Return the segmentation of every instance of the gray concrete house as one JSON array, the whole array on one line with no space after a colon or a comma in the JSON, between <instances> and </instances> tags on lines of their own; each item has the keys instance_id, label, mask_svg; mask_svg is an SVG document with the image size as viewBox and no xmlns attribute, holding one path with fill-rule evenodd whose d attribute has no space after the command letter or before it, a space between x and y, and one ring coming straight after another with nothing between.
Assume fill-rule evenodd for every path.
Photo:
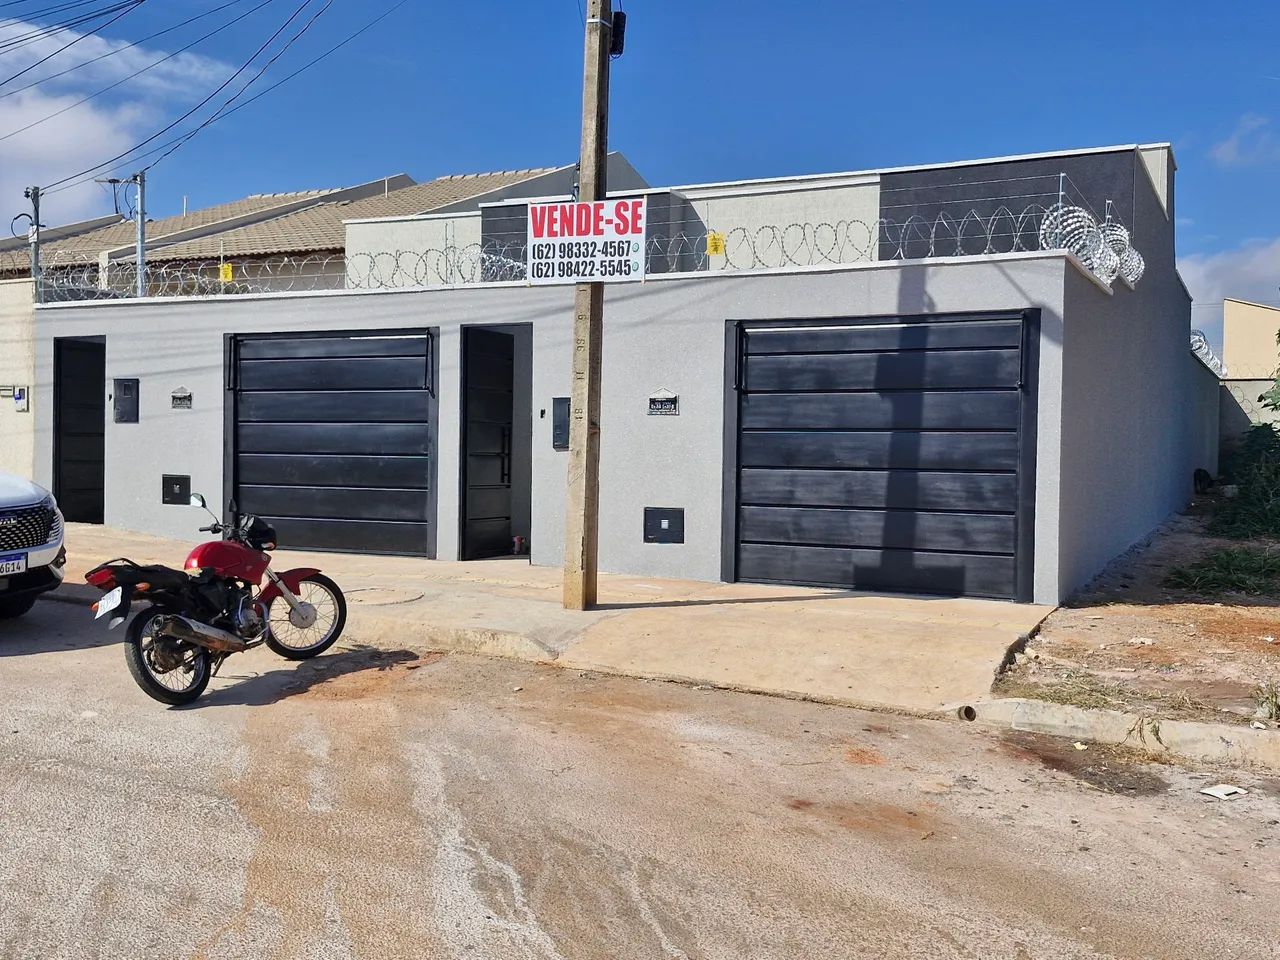
<instances>
[{"instance_id":1,"label":"gray concrete house","mask_svg":"<svg viewBox=\"0 0 1280 960\"><path fill-rule=\"evenodd\" d=\"M1058 602L1189 500L1195 468L1216 469L1218 378L1190 349L1190 299L1175 270L1173 157L1166 143L831 175L661 188L615 183L619 194L649 197L648 279L609 287L606 295L600 522L602 569L636 575L814 584L869 590ZM75 489L110 524L158 534L192 537L199 520L182 493L194 489L270 518L286 545L459 559L506 554L521 537L536 564L558 564L562 556L573 289L528 285L511 265L521 263L527 196L496 198L464 216L353 217L346 250L396 256L451 248L449 230L485 252L479 276L430 270L409 286L403 270L377 289L349 289L41 305L36 312L36 367L54 372L34 393L37 477L60 491ZM76 486L80 430L99 429L101 490ZM95 381L74 375L75 354L98 350L106 361ZM106 415L87 423L78 410L106 395Z\"/></svg>"}]
</instances>

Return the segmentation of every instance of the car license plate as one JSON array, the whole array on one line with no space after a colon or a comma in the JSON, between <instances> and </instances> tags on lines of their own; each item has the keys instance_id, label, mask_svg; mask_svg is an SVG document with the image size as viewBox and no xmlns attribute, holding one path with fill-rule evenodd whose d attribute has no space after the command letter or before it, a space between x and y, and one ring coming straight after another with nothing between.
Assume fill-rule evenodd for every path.
<instances>
[{"instance_id":1,"label":"car license plate","mask_svg":"<svg viewBox=\"0 0 1280 960\"><path fill-rule=\"evenodd\" d=\"M8 575L26 572L28 559L26 554L0 555L0 575Z\"/></svg>"},{"instance_id":2,"label":"car license plate","mask_svg":"<svg viewBox=\"0 0 1280 960\"><path fill-rule=\"evenodd\" d=\"M100 618L109 613L120 605L123 595L123 591L121 587L116 588L105 594L102 599L98 601L95 619Z\"/></svg>"}]
</instances>

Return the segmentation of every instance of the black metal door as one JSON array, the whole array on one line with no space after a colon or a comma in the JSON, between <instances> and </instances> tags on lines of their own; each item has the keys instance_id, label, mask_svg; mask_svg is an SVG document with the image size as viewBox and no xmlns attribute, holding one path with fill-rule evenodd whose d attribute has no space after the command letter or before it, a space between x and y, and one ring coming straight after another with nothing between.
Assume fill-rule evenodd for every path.
<instances>
[{"instance_id":1,"label":"black metal door","mask_svg":"<svg viewBox=\"0 0 1280 960\"><path fill-rule=\"evenodd\" d=\"M510 553L512 548L512 465L514 338L511 334L476 328L463 328L463 394L462 559L476 559Z\"/></svg>"},{"instance_id":2,"label":"black metal door","mask_svg":"<svg viewBox=\"0 0 1280 960\"><path fill-rule=\"evenodd\" d=\"M736 516L736 575L741 580L800 583L912 593L1029 599L1031 496L1031 392L1024 379L1025 319L1020 315L883 318L826 325L781 325L746 328L738 339L738 464Z\"/></svg>"},{"instance_id":3,"label":"black metal door","mask_svg":"<svg viewBox=\"0 0 1280 960\"><path fill-rule=\"evenodd\" d=\"M264 517L276 527L282 546L358 552L434 556L435 401L432 338L426 330L282 337L246 337L233 341L231 354L234 439L232 490L240 510Z\"/></svg>"},{"instance_id":4,"label":"black metal door","mask_svg":"<svg viewBox=\"0 0 1280 960\"><path fill-rule=\"evenodd\" d=\"M55 343L55 396L54 491L66 521L101 524L104 519L104 430L106 407L105 362L105 342L99 341L57 339Z\"/></svg>"}]
</instances>

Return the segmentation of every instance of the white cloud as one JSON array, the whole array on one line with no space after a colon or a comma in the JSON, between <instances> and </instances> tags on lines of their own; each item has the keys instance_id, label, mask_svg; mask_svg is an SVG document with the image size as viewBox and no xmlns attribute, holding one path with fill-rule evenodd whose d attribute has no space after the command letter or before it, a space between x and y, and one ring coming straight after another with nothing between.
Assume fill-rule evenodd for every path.
<instances>
[{"instance_id":1,"label":"white cloud","mask_svg":"<svg viewBox=\"0 0 1280 960\"><path fill-rule=\"evenodd\" d=\"M24 86L72 67L79 67L65 76L49 80L46 86L59 90L71 88L90 92L125 78L165 57L169 51L143 47L129 47L126 41L104 38L97 35L84 35L72 47L22 76L3 92ZM205 89L226 75L226 66L219 61L186 51L154 67L127 84L132 96L164 96ZM68 30L34 40L14 50L6 52L4 75L12 75L33 65L76 39L77 32ZM30 33L40 27L26 21L0 27L0 42ZM112 54L94 64L86 63L108 53Z\"/></svg>"},{"instance_id":2,"label":"white cloud","mask_svg":"<svg viewBox=\"0 0 1280 960\"><path fill-rule=\"evenodd\" d=\"M1194 299L1192 314L1193 325L1204 331L1216 350L1221 352L1222 330L1222 300L1226 297L1273 304L1280 300L1280 237L1269 240L1251 240L1234 249L1211 254L1194 254L1178 259L1178 269Z\"/></svg>"},{"instance_id":3,"label":"white cloud","mask_svg":"<svg viewBox=\"0 0 1280 960\"><path fill-rule=\"evenodd\" d=\"M6 230L14 214L30 211L21 191L28 186L49 184L120 154L166 124L182 105L195 101L224 79L233 68L217 60L184 52L110 92L0 142L0 237L9 235ZM73 47L0 89L0 137L52 114L166 56L166 50L138 47L123 49L127 42L88 35ZM111 195L92 182L47 196L42 213L45 224L56 225L112 212ZM7 52L0 78L17 73L71 41L77 34L65 31ZM115 55L23 91L22 86L115 50ZM0 41L32 32L38 25L22 22L0 26Z\"/></svg>"},{"instance_id":4,"label":"white cloud","mask_svg":"<svg viewBox=\"0 0 1280 960\"><path fill-rule=\"evenodd\" d=\"M1210 154L1217 164L1224 167L1235 167L1268 163L1280 159L1280 142L1272 131L1270 119L1256 114L1248 113L1241 117L1232 133L1225 139L1215 144L1210 150Z\"/></svg>"}]
</instances>

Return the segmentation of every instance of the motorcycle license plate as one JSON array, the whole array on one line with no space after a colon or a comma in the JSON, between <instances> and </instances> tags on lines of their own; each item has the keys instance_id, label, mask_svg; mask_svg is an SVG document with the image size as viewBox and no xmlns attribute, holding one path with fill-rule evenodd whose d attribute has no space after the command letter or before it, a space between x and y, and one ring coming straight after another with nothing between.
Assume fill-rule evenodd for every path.
<instances>
[{"instance_id":1,"label":"motorcycle license plate","mask_svg":"<svg viewBox=\"0 0 1280 960\"><path fill-rule=\"evenodd\" d=\"M26 571L28 562L27 553L20 554L0 555L0 576L22 573Z\"/></svg>"},{"instance_id":2,"label":"motorcycle license plate","mask_svg":"<svg viewBox=\"0 0 1280 960\"><path fill-rule=\"evenodd\" d=\"M95 619L99 619L118 607L122 600L123 590L120 586L105 594L97 605L97 610L95 614Z\"/></svg>"}]
</instances>

